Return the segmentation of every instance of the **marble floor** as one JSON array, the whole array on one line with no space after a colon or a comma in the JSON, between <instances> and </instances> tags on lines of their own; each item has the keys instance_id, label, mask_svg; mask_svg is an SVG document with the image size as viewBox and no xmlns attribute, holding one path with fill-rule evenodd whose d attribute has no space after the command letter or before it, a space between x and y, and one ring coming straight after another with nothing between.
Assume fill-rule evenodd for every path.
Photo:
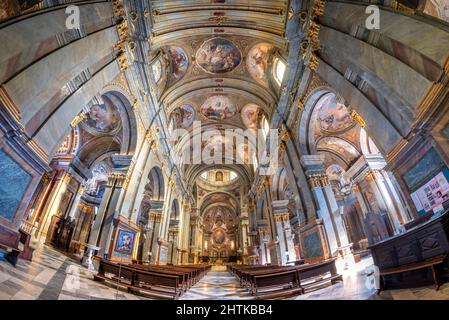
<instances>
[{"instance_id":1,"label":"marble floor","mask_svg":"<svg viewBox=\"0 0 449 320\"><path fill-rule=\"evenodd\" d=\"M41 245L36 249L32 263L20 259L16 267L11 266L0 252L0 300L80 300L108 299L117 300L144 300L149 298L128 293L111 286L93 281L93 274L75 260L45 245ZM323 300L414 300L449 300L449 282L442 286L439 291L435 291L434 286L430 286L410 289L384 291L379 295L375 294L375 288L371 277L366 275L372 264L372 259L368 258L357 264L349 271L343 272L343 281L328 287L290 298L289 300L302 300L306 299ZM181 297L181 300L237 300L245 300L254 299L246 289L241 288L237 279L227 271L210 271L206 276Z\"/></svg>"}]
</instances>

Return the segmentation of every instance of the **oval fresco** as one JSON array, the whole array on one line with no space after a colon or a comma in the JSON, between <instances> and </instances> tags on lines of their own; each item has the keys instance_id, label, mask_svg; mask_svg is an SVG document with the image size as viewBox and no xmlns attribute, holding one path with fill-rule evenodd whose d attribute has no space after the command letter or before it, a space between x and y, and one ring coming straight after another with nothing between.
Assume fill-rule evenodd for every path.
<instances>
[{"instance_id":1,"label":"oval fresco","mask_svg":"<svg viewBox=\"0 0 449 320\"><path fill-rule=\"evenodd\" d=\"M195 117L195 112L193 106L189 104L183 104L175 110L173 116L177 127L181 127L185 128L189 127L192 123Z\"/></svg>"},{"instance_id":2,"label":"oval fresco","mask_svg":"<svg viewBox=\"0 0 449 320\"><path fill-rule=\"evenodd\" d=\"M184 75L187 70L189 64L188 60L187 55L183 49L179 47L171 47L170 46L169 51L171 58L172 72L175 79L181 79Z\"/></svg>"},{"instance_id":3,"label":"oval fresco","mask_svg":"<svg viewBox=\"0 0 449 320\"><path fill-rule=\"evenodd\" d=\"M248 104L242 109L241 113L241 117L244 124L247 128L255 128L257 124L257 120L259 111L259 106L255 104Z\"/></svg>"},{"instance_id":4,"label":"oval fresco","mask_svg":"<svg viewBox=\"0 0 449 320\"><path fill-rule=\"evenodd\" d=\"M330 131L339 131L344 130L350 127L353 123L352 118L344 104L335 101L335 94L329 94L322 98L318 101L317 106L319 109L318 117L320 128L321 130Z\"/></svg>"},{"instance_id":5,"label":"oval fresco","mask_svg":"<svg viewBox=\"0 0 449 320\"><path fill-rule=\"evenodd\" d=\"M87 115L87 119L83 122L87 127L95 131L103 133L108 133L118 128L120 123L120 117L117 109L109 104L94 104L90 109Z\"/></svg>"},{"instance_id":6,"label":"oval fresco","mask_svg":"<svg viewBox=\"0 0 449 320\"><path fill-rule=\"evenodd\" d=\"M201 114L207 118L213 120L224 120L234 116L236 112L236 108L232 102L231 99L226 96L220 95L215 95L206 99L206 100L201 107Z\"/></svg>"},{"instance_id":7,"label":"oval fresco","mask_svg":"<svg viewBox=\"0 0 449 320\"><path fill-rule=\"evenodd\" d=\"M262 43L254 46L248 53L246 62L248 71L253 78L258 81L265 82L266 80L266 71L267 71L270 54L273 47L272 45L266 43Z\"/></svg>"},{"instance_id":8,"label":"oval fresco","mask_svg":"<svg viewBox=\"0 0 449 320\"><path fill-rule=\"evenodd\" d=\"M222 38L214 38L204 42L198 50L196 54L196 61L198 65L206 71L212 73L224 73L229 72L236 68L240 63L242 59L241 53L234 44L234 43L229 40Z\"/></svg>"},{"instance_id":9,"label":"oval fresco","mask_svg":"<svg viewBox=\"0 0 449 320\"><path fill-rule=\"evenodd\" d=\"M213 237L214 243L219 244L223 244L225 242L226 236L225 232L223 230L219 229L214 232Z\"/></svg>"}]
</instances>

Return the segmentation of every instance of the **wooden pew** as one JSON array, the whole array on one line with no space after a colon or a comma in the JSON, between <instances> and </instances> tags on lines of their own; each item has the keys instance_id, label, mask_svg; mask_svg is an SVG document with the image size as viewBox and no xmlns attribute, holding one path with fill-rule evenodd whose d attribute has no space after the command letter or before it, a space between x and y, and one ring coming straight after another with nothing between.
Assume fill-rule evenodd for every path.
<instances>
[{"instance_id":1,"label":"wooden pew","mask_svg":"<svg viewBox=\"0 0 449 320\"><path fill-rule=\"evenodd\" d=\"M280 298L290 296L296 294L300 294L304 291L301 286L298 272L295 270L290 270L288 271L284 271L266 274L258 275L254 276L252 283L252 287L251 291L256 295L258 299L269 299Z\"/></svg>"},{"instance_id":2,"label":"wooden pew","mask_svg":"<svg viewBox=\"0 0 449 320\"><path fill-rule=\"evenodd\" d=\"M240 278L241 285L247 287L249 291L258 296L258 298L268 299L285 297L291 295L304 293L306 289L315 289L319 287L330 283L333 284L337 281L342 280L342 276L336 273L335 259L329 260L313 264L307 264L291 266L277 266L273 267L261 266L236 266L231 268L231 271Z\"/></svg>"},{"instance_id":3,"label":"wooden pew","mask_svg":"<svg viewBox=\"0 0 449 320\"><path fill-rule=\"evenodd\" d=\"M303 291L317 289L329 283L333 284L338 281L342 281L342 275L338 274L336 270L335 261L337 259L330 259L325 261L313 264L302 265L297 268Z\"/></svg>"},{"instance_id":4,"label":"wooden pew","mask_svg":"<svg viewBox=\"0 0 449 320\"><path fill-rule=\"evenodd\" d=\"M94 276L94 280L99 281L107 281L118 285L126 289L130 292L136 292L165 297L169 297L175 299L179 298L182 294L186 290L203 276L210 270L211 266L207 265L171 266L145 265L138 264L126 265L114 263L100 258L100 264L98 273Z\"/></svg>"}]
</instances>

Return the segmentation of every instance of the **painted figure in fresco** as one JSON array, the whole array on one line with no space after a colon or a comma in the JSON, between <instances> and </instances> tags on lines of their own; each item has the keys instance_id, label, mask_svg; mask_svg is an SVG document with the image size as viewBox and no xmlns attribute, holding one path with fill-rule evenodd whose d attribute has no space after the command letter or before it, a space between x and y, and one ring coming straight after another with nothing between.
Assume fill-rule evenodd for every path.
<instances>
[{"instance_id":1,"label":"painted figure in fresco","mask_svg":"<svg viewBox=\"0 0 449 320\"><path fill-rule=\"evenodd\" d=\"M206 100L201 108L201 113L206 117L213 120L223 120L232 117L235 113L235 107L227 96L222 96L218 95L210 97Z\"/></svg>"},{"instance_id":2,"label":"painted figure in fresco","mask_svg":"<svg viewBox=\"0 0 449 320\"><path fill-rule=\"evenodd\" d=\"M178 127L181 126L185 128L189 127L192 122L193 122L194 118L194 111L192 106L188 104L185 104L178 108L174 114L174 117Z\"/></svg>"},{"instance_id":3,"label":"painted figure in fresco","mask_svg":"<svg viewBox=\"0 0 449 320\"><path fill-rule=\"evenodd\" d=\"M256 126L259 112L259 108L257 105L253 104L247 104L242 110L242 120L246 127L250 128L254 128Z\"/></svg>"},{"instance_id":4,"label":"painted figure in fresco","mask_svg":"<svg viewBox=\"0 0 449 320\"><path fill-rule=\"evenodd\" d=\"M93 105L89 112L89 117L88 121L90 125L102 131L107 131L112 130L116 126L117 122L117 118L115 112L109 106L109 108L104 105Z\"/></svg>"},{"instance_id":5,"label":"painted figure in fresco","mask_svg":"<svg viewBox=\"0 0 449 320\"><path fill-rule=\"evenodd\" d=\"M272 46L268 44L258 44L249 51L247 59L247 67L252 77L259 81L262 80L266 80L265 76L268 64L270 53Z\"/></svg>"},{"instance_id":6,"label":"painted figure in fresco","mask_svg":"<svg viewBox=\"0 0 449 320\"><path fill-rule=\"evenodd\" d=\"M321 104L319 112L319 116L320 126L322 130L334 131L338 131L343 130L349 127L353 122L351 117L345 105L335 101L335 94L330 94L323 98L319 103Z\"/></svg>"},{"instance_id":7,"label":"painted figure in fresco","mask_svg":"<svg viewBox=\"0 0 449 320\"><path fill-rule=\"evenodd\" d=\"M205 70L209 72L216 73L223 73L228 72L232 70L241 63L241 56L240 52L232 42L226 39L222 38L214 38L203 43L203 44L197 52L196 56L196 60L199 65Z\"/></svg>"},{"instance_id":8,"label":"painted figure in fresco","mask_svg":"<svg viewBox=\"0 0 449 320\"><path fill-rule=\"evenodd\" d=\"M188 65L188 60L187 56L185 52L182 48L175 47L171 47L170 50L171 57L172 61L172 68L173 74L176 79L180 79L185 73L187 69Z\"/></svg>"}]
</instances>

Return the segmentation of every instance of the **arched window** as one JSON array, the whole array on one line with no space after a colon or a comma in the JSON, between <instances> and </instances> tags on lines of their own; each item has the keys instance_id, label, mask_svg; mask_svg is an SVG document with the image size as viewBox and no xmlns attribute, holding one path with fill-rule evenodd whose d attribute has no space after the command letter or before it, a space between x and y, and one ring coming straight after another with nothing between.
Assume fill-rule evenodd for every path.
<instances>
[{"instance_id":1,"label":"arched window","mask_svg":"<svg viewBox=\"0 0 449 320\"><path fill-rule=\"evenodd\" d=\"M158 58L152 65L152 71L154 78L155 82L157 83L161 79L162 73L162 65L160 60Z\"/></svg>"},{"instance_id":2,"label":"arched window","mask_svg":"<svg viewBox=\"0 0 449 320\"><path fill-rule=\"evenodd\" d=\"M285 62L280 59L281 58L276 58L276 60L274 62L273 75L275 80L279 86L282 84L283 78L286 70L286 66Z\"/></svg>"},{"instance_id":3,"label":"arched window","mask_svg":"<svg viewBox=\"0 0 449 320\"><path fill-rule=\"evenodd\" d=\"M215 177L215 181L218 182L223 182L223 172L219 171L217 171Z\"/></svg>"}]
</instances>

